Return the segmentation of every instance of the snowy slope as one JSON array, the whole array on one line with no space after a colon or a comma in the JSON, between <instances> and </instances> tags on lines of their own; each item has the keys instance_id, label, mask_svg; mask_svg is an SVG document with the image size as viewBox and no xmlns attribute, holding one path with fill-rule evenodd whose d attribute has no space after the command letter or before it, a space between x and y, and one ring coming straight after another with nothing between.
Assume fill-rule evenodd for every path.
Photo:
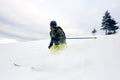
<instances>
[{"instance_id":1,"label":"snowy slope","mask_svg":"<svg viewBox=\"0 0 120 80\"><path fill-rule=\"evenodd\" d=\"M119 60L120 55L120 51L119 46L120 48L120 42L119 44L120 39L119 35L115 35L111 36L98 36L98 38L96 39L87 39L71 40L67 40L67 44L68 46L65 50L60 52L60 53L54 55L50 54L49 50L47 47L49 43L49 40L42 40L29 42L17 43L13 43L4 45L0 45L0 80L120 80L119 73L120 75L120 58ZM16 63L23 66L20 67L17 67L12 64L15 63Z\"/></svg>"}]
</instances>

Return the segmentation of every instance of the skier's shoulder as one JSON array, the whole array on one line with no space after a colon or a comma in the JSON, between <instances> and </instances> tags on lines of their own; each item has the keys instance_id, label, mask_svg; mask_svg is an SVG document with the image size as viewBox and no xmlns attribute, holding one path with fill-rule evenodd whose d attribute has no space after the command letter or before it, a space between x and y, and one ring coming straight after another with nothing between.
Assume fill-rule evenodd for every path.
<instances>
[{"instance_id":1,"label":"skier's shoulder","mask_svg":"<svg viewBox=\"0 0 120 80\"><path fill-rule=\"evenodd\" d=\"M57 30L62 30L63 32L63 29L59 26L57 26Z\"/></svg>"}]
</instances>

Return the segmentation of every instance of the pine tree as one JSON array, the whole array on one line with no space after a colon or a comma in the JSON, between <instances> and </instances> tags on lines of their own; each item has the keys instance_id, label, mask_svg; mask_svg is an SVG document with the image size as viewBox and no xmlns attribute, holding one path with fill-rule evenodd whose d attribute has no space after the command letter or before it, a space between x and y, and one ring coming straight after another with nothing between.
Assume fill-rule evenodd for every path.
<instances>
[{"instance_id":1,"label":"pine tree","mask_svg":"<svg viewBox=\"0 0 120 80\"><path fill-rule=\"evenodd\" d=\"M94 28L92 31L92 33L94 36L97 31L95 28Z\"/></svg>"},{"instance_id":2,"label":"pine tree","mask_svg":"<svg viewBox=\"0 0 120 80\"><path fill-rule=\"evenodd\" d=\"M115 34L117 29L120 27L116 26L117 22L112 18L111 17L110 13L107 11L106 10L104 17L103 15L102 24L102 28L100 29L105 30L105 34L107 35L111 34Z\"/></svg>"}]
</instances>

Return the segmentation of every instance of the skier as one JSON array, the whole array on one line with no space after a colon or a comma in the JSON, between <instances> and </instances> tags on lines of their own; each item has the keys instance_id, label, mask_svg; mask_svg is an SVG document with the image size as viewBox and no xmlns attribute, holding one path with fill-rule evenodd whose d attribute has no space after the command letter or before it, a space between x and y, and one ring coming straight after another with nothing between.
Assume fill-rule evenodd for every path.
<instances>
[{"instance_id":1,"label":"skier","mask_svg":"<svg viewBox=\"0 0 120 80\"><path fill-rule=\"evenodd\" d=\"M66 38L65 34L63 30L60 26L57 26L57 22L55 21L51 21L50 24L50 31L51 29L50 34L51 40L49 45L48 48L49 48L51 52L56 52L65 48L66 46Z\"/></svg>"}]
</instances>

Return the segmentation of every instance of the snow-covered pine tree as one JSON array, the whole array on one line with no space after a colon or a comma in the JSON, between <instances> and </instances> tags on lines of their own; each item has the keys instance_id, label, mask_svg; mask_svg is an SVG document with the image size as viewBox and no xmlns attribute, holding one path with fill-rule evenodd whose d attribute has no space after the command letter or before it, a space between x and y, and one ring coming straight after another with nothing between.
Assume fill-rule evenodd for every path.
<instances>
[{"instance_id":1,"label":"snow-covered pine tree","mask_svg":"<svg viewBox=\"0 0 120 80\"><path fill-rule=\"evenodd\" d=\"M117 22L112 18L111 17L110 13L107 11L106 10L104 17L103 15L102 24L102 28L100 29L105 30L105 35L114 34L116 33L116 30L120 27L116 26Z\"/></svg>"}]
</instances>

